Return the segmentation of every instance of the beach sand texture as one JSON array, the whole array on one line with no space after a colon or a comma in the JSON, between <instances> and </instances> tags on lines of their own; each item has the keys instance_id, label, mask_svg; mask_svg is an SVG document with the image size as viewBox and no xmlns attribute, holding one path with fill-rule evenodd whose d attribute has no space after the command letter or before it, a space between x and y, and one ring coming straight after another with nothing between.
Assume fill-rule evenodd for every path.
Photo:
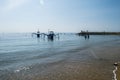
<instances>
[{"instance_id":1,"label":"beach sand texture","mask_svg":"<svg viewBox=\"0 0 120 80\"><path fill-rule=\"evenodd\" d=\"M117 47L109 47L103 46L105 47L97 48L92 48L82 52L87 55L89 54L90 58L91 56L92 58L88 60L90 61L83 61L86 63L82 63L78 58L80 57L78 52L78 54L75 55L77 56L71 55L71 57L64 61L60 63L55 64L55 68L52 71L51 70L49 74L41 76L42 77L37 76L38 78L38 80L40 79L45 80L52 80L50 79L55 80L112 80L113 74L112 72L114 68L112 62L113 64L115 60L116 62L119 57L120 57L119 54L119 48ZM117 72L117 76L119 77L119 72ZM120 80L119 78L116 79ZM93 50L92 52L90 51ZM93 59L94 57L94 61ZM118 71L120 71L119 69Z\"/></svg>"},{"instance_id":2,"label":"beach sand texture","mask_svg":"<svg viewBox=\"0 0 120 80\"><path fill-rule=\"evenodd\" d=\"M22 71L18 72L11 73L6 75L6 77L0 76L3 80L7 79L8 80L112 80L113 76L113 74L112 72L114 69L113 63L119 60L120 56L120 54L119 56L120 48L119 46L113 47L114 46L109 46L103 45L105 46L101 46L97 47L97 46L89 48L84 50L74 49L69 52L71 53L67 53L67 54L66 58L60 61L54 62L48 64L36 65L27 70ZM120 68L119 67L117 73L119 76L120 72ZM118 80L120 80L119 78L120 78L118 75ZM83 56L81 57L81 54ZM84 59L80 59L82 58L83 58ZM87 54L87 58L86 56Z\"/></svg>"},{"instance_id":3,"label":"beach sand texture","mask_svg":"<svg viewBox=\"0 0 120 80\"><path fill-rule=\"evenodd\" d=\"M120 80L120 64L119 62L117 67L118 69L116 72L117 78L116 76L117 80Z\"/></svg>"}]
</instances>

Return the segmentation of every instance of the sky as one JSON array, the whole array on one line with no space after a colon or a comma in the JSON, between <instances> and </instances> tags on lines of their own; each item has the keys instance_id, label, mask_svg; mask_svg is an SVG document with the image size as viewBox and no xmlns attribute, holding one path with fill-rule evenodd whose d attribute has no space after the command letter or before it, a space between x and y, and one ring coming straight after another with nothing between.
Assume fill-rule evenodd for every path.
<instances>
[{"instance_id":1,"label":"sky","mask_svg":"<svg viewBox=\"0 0 120 80\"><path fill-rule=\"evenodd\" d=\"M52 30L56 32L79 32L82 30L87 31L85 30L92 31L119 31L120 33L120 0L0 0L0 33L7 32L34 32L38 30L38 29L42 32L47 32L48 30Z\"/></svg>"}]
</instances>

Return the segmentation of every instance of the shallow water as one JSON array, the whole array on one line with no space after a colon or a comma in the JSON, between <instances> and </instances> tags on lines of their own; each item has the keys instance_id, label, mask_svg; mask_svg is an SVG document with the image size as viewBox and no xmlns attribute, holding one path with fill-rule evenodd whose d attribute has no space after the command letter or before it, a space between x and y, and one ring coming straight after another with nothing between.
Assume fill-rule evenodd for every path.
<instances>
[{"instance_id":1,"label":"shallow water","mask_svg":"<svg viewBox=\"0 0 120 80\"><path fill-rule=\"evenodd\" d=\"M60 39L56 38L54 41L49 41L46 39L41 39L43 38L38 39L34 36L32 37L30 33L26 33L22 34L20 33L16 33L18 34L0 34L0 80L50 80L64 80L74 80L72 79L79 80L87 80L85 79L94 80L107 80L112 79L112 68L107 65L112 66L112 62L118 61L120 56L118 54L120 47L120 36L90 36L90 40L85 40L84 37L80 36L80 37L73 34L62 34L60 35ZM115 55L113 54L108 54L110 50L116 53ZM100 70L102 74L103 73L102 78L98 77L100 76ZM107 74L108 72L108 74L107 78L103 76L103 74ZM99 74L95 77L94 74ZM70 78L71 74L72 75L74 76ZM91 73L89 73L89 70L91 70ZM61 77L57 75L61 75L63 77ZM98 68L102 68L102 69L99 70ZM84 78L86 77L84 76L90 76L88 77ZM109 51L107 50L110 49ZM103 51L102 53L100 52Z\"/></svg>"}]
</instances>

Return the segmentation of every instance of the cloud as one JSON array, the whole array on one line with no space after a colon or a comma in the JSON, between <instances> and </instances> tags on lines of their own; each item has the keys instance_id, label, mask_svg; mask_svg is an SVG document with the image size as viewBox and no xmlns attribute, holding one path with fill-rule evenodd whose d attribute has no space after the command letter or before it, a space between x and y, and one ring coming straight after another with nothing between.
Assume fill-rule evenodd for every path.
<instances>
[{"instance_id":1,"label":"cloud","mask_svg":"<svg viewBox=\"0 0 120 80\"><path fill-rule=\"evenodd\" d=\"M15 9L21 6L27 2L29 0L6 0L4 5L3 8L4 11L10 11Z\"/></svg>"}]
</instances>

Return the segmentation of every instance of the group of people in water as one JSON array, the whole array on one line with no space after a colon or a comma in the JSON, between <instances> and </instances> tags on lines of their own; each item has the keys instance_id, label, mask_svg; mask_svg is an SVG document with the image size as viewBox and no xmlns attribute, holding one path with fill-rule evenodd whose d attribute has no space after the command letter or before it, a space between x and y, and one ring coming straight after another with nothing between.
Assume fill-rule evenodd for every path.
<instances>
[{"instance_id":1,"label":"group of people in water","mask_svg":"<svg viewBox=\"0 0 120 80\"><path fill-rule=\"evenodd\" d=\"M90 35L89 34L85 34L84 36L85 40L90 38Z\"/></svg>"},{"instance_id":2,"label":"group of people in water","mask_svg":"<svg viewBox=\"0 0 120 80\"><path fill-rule=\"evenodd\" d=\"M90 38L90 35L88 31L80 31L82 32L77 34L80 36L82 36L86 39L85 40Z\"/></svg>"}]
</instances>

